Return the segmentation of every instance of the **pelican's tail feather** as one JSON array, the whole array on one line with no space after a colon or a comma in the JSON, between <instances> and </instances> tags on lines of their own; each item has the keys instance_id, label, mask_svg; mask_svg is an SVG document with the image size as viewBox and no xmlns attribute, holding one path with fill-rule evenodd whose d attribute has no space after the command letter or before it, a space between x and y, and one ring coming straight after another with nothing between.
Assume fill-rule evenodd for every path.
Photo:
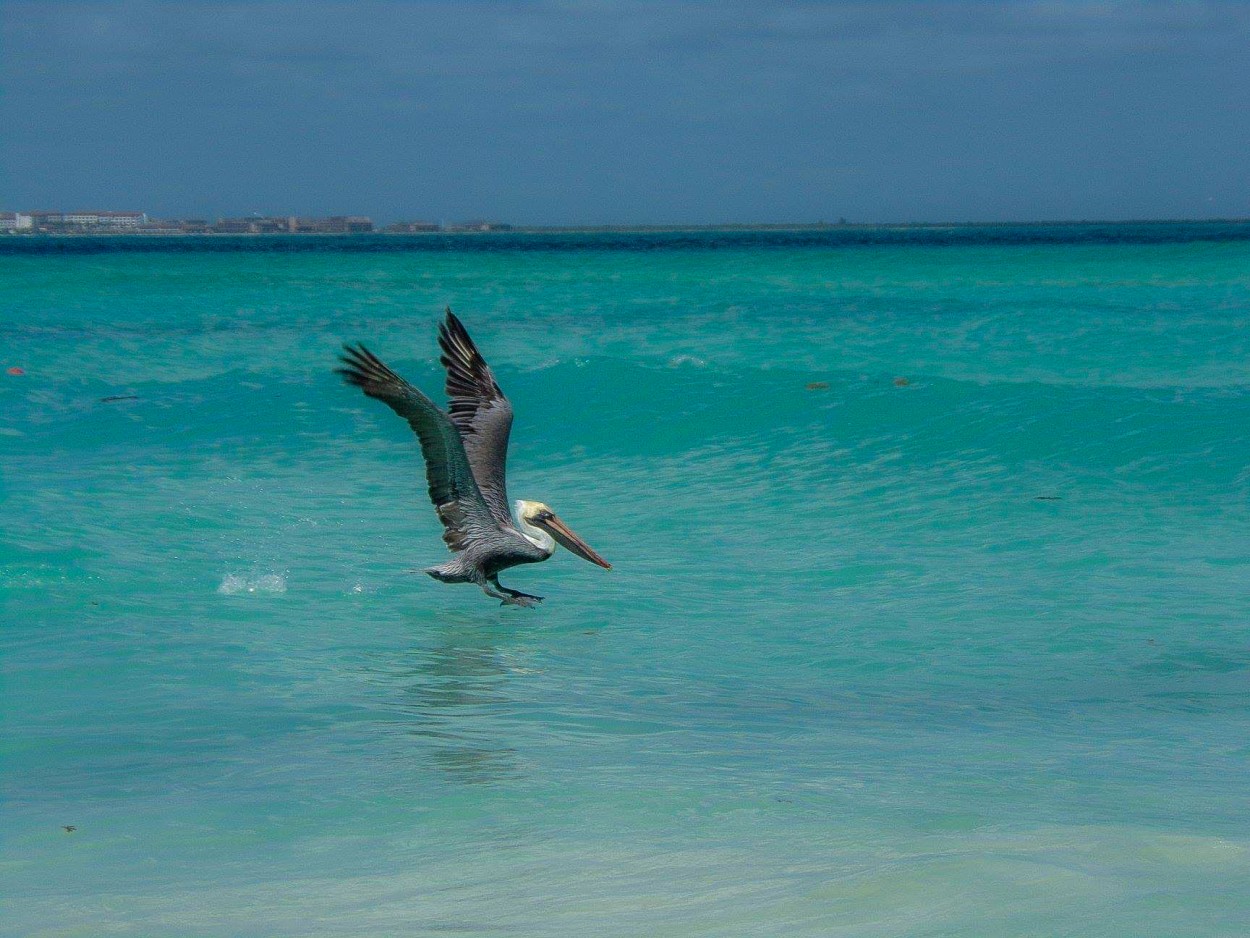
<instances>
[{"instance_id":1,"label":"pelican's tail feather","mask_svg":"<svg viewBox=\"0 0 1250 938\"><path fill-rule=\"evenodd\" d=\"M438 566L427 568L423 572L435 579L445 583L455 583L476 582L477 578L472 571L466 571L462 565L453 560L447 563Z\"/></svg>"}]
</instances>

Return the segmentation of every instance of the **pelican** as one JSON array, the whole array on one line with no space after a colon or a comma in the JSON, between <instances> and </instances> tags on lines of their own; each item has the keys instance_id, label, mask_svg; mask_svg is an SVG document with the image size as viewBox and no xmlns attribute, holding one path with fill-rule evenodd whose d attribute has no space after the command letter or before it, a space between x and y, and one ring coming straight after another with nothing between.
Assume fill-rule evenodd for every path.
<instances>
[{"instance_id":1,"label":"pelican","mask_svg":"<svg viewBox=\"0 0 1250 938\"><path fill-rule=\"evenodd\" d=\"M444 564L426 569L425 573L445 583L475 583L503 605L534 606L543 599L502 586L497 575L507 568L550 559L557 543L586 560L610 570L610 564L565 525L544 502L517 500L513 516L508 507L505 463L514 411L460 320L448 308L439 329L440 361L447 371L445 388L450 404L446 414L431 399L398 375L362 345L345 345L337 373L368 396L380 400L408 422L418 438L426 466L429 495L444 528L443 539L455 556Z\"/></svg>"}]
</instances>

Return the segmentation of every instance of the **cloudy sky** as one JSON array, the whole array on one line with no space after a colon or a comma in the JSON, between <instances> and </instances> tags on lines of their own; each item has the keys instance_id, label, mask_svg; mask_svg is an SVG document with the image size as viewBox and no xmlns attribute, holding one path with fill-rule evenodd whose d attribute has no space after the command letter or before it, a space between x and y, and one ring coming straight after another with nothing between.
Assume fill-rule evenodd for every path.
<instances>
[{"instance_id":1,"label":"cloudy sky","mask_svg":"<svg viewBox=\"0 0 1250 938\"><path fill-rule=\"evenodd\" d=\"M908 221L1250 216L1250 2L990 2L872 0L667 2L428 0L4 0L0 7L0 209L137 209L164 216L365 213L379 220L491 218L533 224L837 220Z\"/></svg>"}]
</instances>

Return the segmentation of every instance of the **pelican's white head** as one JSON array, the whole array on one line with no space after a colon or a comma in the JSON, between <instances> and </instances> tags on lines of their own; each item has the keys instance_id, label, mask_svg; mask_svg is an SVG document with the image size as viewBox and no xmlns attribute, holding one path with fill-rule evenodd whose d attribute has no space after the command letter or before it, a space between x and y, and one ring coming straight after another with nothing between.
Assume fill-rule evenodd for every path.
<instances>
[{"instance_id":1,"label":"pelican's white head","mask_svg":"<svg viewBox=\"0 0 1250 938\"><path fill-rule=\"evenodd\" d=\"M606 569L610 569L610 564L605 560L569 529L545 503L517 499L515 503L516 519L523 534L536 546L550 554L557 543L581 557Z\"/></svg>"}]
</instances>

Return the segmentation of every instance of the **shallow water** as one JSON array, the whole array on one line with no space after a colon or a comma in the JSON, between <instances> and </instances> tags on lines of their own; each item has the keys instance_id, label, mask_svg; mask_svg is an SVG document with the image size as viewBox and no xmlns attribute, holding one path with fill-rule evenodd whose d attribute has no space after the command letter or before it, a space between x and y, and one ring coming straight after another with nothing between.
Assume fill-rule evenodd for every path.
<instances>
[{"instance_id":1,"label":"shallow water","mask_svg":"<svg viewBox=\"0 0 1250 938\"><path fill-rule=\"evenodd\" d=\"M1150 228L1077 236L842 239L764 235L588 236L277 242L43 241L0 252L0 367L0 432L5 529L0 561L4 616L3 930L20 935L972 935L1243 935L1250 931L1250 642L1250 244L1242 227ZM441 387L433 329L447 302L463 317L515 406L510 494L548 502L615 566L607 573L568 555L502 575L506 585L548 597L540 610L502 609L471 587L450 587L409 572L446 557L407 426L331 374L338 343L359 339L428 392Z\"/></svg>"}]
</instances>

